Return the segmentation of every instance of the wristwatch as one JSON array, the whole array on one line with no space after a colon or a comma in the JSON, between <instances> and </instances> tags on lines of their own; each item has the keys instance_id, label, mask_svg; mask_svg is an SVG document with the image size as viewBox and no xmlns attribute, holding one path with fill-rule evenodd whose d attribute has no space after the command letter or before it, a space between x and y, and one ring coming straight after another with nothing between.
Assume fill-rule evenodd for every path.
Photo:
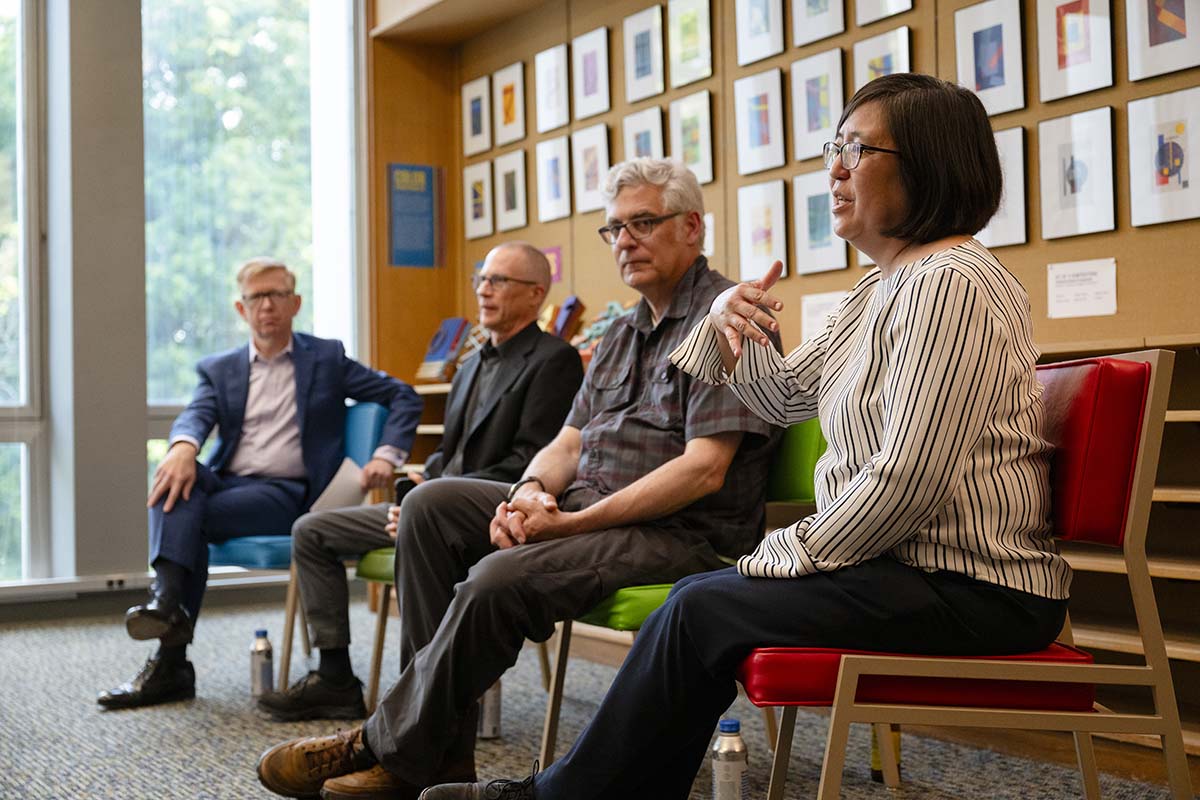
<instances>
[{"instance_id":1,"label":"wristwatch","mask_svg":"<svg viewBox=\"0 0 1200 800\"><path fill-rule=\"evenodd\" d=\"M538 476L526 476L511 485L506 498L507 502L512 502L518 490L524 485L531 482L536 482L544 489L544 485Z\"/></svg>"}]
</instances>

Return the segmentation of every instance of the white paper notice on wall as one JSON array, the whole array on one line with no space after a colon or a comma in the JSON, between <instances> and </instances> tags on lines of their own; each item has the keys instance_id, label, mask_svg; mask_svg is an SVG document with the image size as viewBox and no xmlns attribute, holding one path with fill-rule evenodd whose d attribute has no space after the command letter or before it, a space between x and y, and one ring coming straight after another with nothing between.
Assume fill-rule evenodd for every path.
<instances>
[{"instance_id":1,"label":"white paper notice on wall","mask_svg":"<svg viewBox=\"0 0 1200 800\"><path fill-rule=\"evenodd\" d=\"M1048 316L1053 319L1062 318L1115 315L1117 311L1116 282L1116 263L1114 258L1048 264L1048 289L1047 296Z\"/></svg>"},{"instance_id":2,"label":"white paper notice on wall","mask_svg":"<svg viewBox=\"0 0 1200 800\"><path fill-rule=\"evenodd\" d=\"M702 246L702 254L707 258L711 258L715 251L715 216L713 212L706 212L703 218L705 225L705 234Z\"/></svg>"},{"instance_id":3,"label":"white paper notice on wall","mask_svg":"<svg viewBox=\"0 0 1200 800\"><path fill-rule=\"evenodd\" d=\"M829 292L803 295L801 299L801 333L802 341L806 341L821 333L827 324L827 317L834 312L848 293L844 291L834 291Z\"/></svg>"}]
</instances>

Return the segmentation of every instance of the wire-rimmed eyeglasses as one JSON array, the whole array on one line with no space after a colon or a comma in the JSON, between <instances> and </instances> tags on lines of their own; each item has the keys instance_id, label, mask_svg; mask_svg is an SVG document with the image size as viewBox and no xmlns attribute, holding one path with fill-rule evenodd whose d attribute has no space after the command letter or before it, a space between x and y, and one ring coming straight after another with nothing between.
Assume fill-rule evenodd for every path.
<instances>
[{"instance_id":1,"label":"wire-rimmed eyeglasses","mask_svg":"<svg viewBox=\"0 0 1200 800\"><path fill-rule=\"evenodd\" d=\"M615 243L619 237L622 230L626 231L632 239L639 240L650 235L657 226L667 220L680 215L681 211L669 214L652 217L639 217L623 223L615 223L599 228L598 232L605 243L611 245Z\"/></svg>"},{"instance_id":2,"label":"wire-rimmed eyeglasses","mask_svg":"<svg viewBox=\"0 0 1200 800\"><path fill-rule=\"evenodd\" d=\"M857 141L850 141L840 145L833 142L826 142L823 147L823 157L826 170L832 167L835 158L840 154L843 167L847 170L853 170L858 166L863 152L880 152L901 155L900 151L891 149L867 145Z\"/></svg>"}]
</instances>

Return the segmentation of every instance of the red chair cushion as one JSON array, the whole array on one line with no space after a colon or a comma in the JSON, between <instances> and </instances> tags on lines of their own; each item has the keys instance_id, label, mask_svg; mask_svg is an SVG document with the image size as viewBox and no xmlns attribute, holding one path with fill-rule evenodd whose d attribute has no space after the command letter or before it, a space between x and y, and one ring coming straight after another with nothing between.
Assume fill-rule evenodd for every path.
<instances>
[{"instance_id":1,"label":"red chair cushion","mask_svg":"<svg viewBox=\"0 0 1200 800\"><path fill-rule=\"evenodd\" d=\"M857 696L858 702L945 706L971 706L1015 709L1092 711L1095 691L1093 685L1045 682L886 676L861 676ZM842 656L847 654L893 656L899 654L824 648L776 648L756 648L741 664L737 675L752 703L759 706L828 706L832 704ZM1042 651L1018 655L979 657L953 657L993 661L1028 661L1085 664L1093 663L1092 655L1072 647L1055 643Z\"/></svg>"},{"instance_id":2,"label":"red chair cushion","mask_svg":"<svg viewBox=\"0 0 1200 800\"><path fill-rule=\"evenodd\" d=\"M1054 534L1063 539L1117 546L1122 545L1150 375L1150 364L1110 358L1098 358L1038 366L1036 375L1044 387L1045 436L1055 447L1051 478L1053 505Z\"/></svg>"}]
</instances>

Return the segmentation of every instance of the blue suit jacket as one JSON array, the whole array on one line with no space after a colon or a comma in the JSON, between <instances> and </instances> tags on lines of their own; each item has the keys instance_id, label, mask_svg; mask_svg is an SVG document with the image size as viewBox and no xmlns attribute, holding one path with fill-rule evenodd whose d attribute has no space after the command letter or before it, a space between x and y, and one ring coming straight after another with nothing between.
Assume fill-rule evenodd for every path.
<instances>
[{"instance_id":1,"label":"blue suit jacket","mask_svg":"<svg viewBox=\"0 0 1200 800\"><path fill-rule=\"evenodd\" d=\"M374 371L346 356L341 342L295 332L292 358L295 369L297 414L300 431L303 462L309 478L305 509L322 493L344 458L345 399L375 402L390 408L380 441L410 453L423 402L410 386L382 372ZM183 433L203 443L216 425L220 436L207 466L218 473L225 468L231 460L240 439L247 400L250 368L248 344L234 349L203 358L197 366L199 384L189 405L177 418L171 430L171 440Z\"/></svg>"}]
</instances>

